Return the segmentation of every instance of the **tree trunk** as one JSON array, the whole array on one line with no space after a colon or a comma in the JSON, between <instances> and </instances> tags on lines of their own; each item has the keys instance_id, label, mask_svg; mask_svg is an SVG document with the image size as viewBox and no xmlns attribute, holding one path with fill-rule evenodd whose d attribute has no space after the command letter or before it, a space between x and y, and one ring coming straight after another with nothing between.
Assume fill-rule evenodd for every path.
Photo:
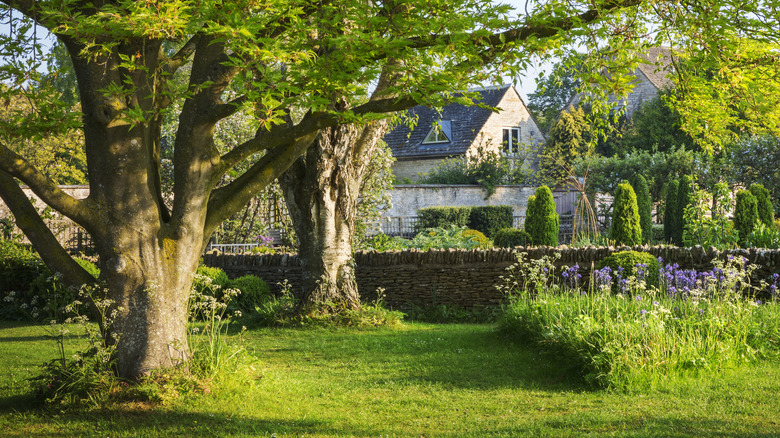
<instances>
[{"instance_id":1,"label":"tree trunk","mask_svg":"<svg viewBox=\"0 0 780 438\"><path fill-rule=\"evenodd\" d=\"M304 307L321 303L332 303L354 309L361 307L353 263L353 240L355 229L357 205L361 184L373 151L387 128L387 121L377 121L362 126L344 125L322 130L315 143L279 180L298 240L299 256L302 266L302 300Z\"/></svg>"}]
</instances>

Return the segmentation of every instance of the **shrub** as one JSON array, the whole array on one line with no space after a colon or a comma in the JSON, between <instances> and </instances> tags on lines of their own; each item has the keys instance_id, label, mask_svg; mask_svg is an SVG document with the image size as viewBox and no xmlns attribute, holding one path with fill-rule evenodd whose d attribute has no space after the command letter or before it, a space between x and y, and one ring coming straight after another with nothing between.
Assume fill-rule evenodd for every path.
<instances>
[{"instance_id":1,"label":"shrub","mask_svg":"<svg viewBox=\"0 0 780 438\"><path fill-rule=\"evenodd\" d=\"M559 218L552 193L548 186L543 185L536 189L535 195L530 197L528 201L525 229L531 237L531 240L534 245L547 246L558 246L559 222Z\"/></svg>"},{"instance_id":2,"label":"shrub","mask_svg":"<svg viewBox=\"0 0 780 438\"><path fill-rule=\"evenodd\" d=\"M745 241L745 246L748 247L772 249L776 249L780 248L780 230L772 227L767 227L760 221L755 228L747 237Z\"/></svg>"},{"instance_id":3,"label":"shrub","mask_svg":"<svg viewBox=\"0 0 780 438\"><path fill-rule=\"evenodd\" d=\"M661 267L657 259L652 255L647 253L634 251L622 251L613 254L607 257L597 264L597 268L600 269L607 267L611 268L612 275L616 277L619 275L622 279L626 279L630 277L637 277L639 271L637 267L639 265L643 273L640 277L644 278L648 286L659 286L659 277L658 272ZM616 283L617 290L620 291L623 285Z\"/></svg>"},{"instance_id":4,"label":"shrub","mask_svg":"<svg viewBox=\"0 0 780 438\"><path fill-rule=\"evenodd\" d=\"M734 225L739 235L740 241L744 242L748 236L754 229L759 221L757 199L750 191L742 190L736 194L736 206L734 216Z\"/></svg>"},{"instance_id":5,"label":"shrub","mask_svg":"<svg viewBox=\"0 0 780 438\"><path fill-rule=\"evenodd\" d=\"M470 229L468 229L461 232L461 237L477 242L479 247L483 249L487 249L491 247L490 241L481 231Z\"/></svg>"},{"instance_id":6,"label":"shrub","mask_svg":"<svg viewBox=\"0 0 780 438\"><path fill-rule=\"evenodd\" d=\"M246 275L229 281L227 287L240 290L241 292L233 301L234 306L245 313L250 313L254 311L256 307L261 305L270 295L270 288L267 283L258 277L253 275Z\"/></svg>"},{"instance_id":7,"label":"shrub","mask_svg":"<svg viewBox=\"0 0 780 438\"><path fill-rule=\"evenodd\" d=\"M197 268L197 274L205 276L211 279L213 283L221 287L225 287L229 282L230 280L227 274L220 268L216 267L211 267L202 265Z\"/></svg>"},{"instance_id":8,"label":"shrub","mask_svg":"<svg viewBox=\"0 0 780 438\"><path fill-rule=\"evenodd\" d=\"M466 227L457 227L451 224L449 227L431 228L426 229L419 233L412 239L406 243L406 247L423 250L434 249L443 249L456 248L473 249L478 247L479 243L471 237L464 237L462 234Z\"/></svg>"},{"instance_id":9,"label":"shrub","mask_svg":"<svg viewBox=\"0 0 780 438\"><path fill-rule=\"evenodd\" d=\"M615 196L611 234L611 238L615 240L617 244L634 245L641 244L642 240L642 232L637 204L637 198L633 189L629 183L623 181L618 187Z\"/></svg>"},{"instance_id":10,"label":"shrub","mask_svg":"<svg viewBox=\"0 0 780 438\"><path fill-rule=\"evenodd\" d=\"M9 240L0 240L0 291L9 291L24 292L28 290L30 285L40 274L46 270L45 266L38 255L24 246L16 242Z\"/></svg>"},{"instance_id":11,"label":"shrub","mask_svg":"<svg viewBox=\"0 0 780 438\"><path fill-rule=\"evenodd\" d=\"M675 213L677 209L677 203L679 187L679 180L672 180L669 184L667 188L664 217L664 237L668 242L673 243L678 225L677 217Z\"/></svg>"},{"instance_id":12,"label":"shrub","mask_svg":"<svg viewBox=\"0 0 780 438\"><path fill-rule=\"evenodd\" d=\"M649 242L653 239L652 224L652 202L647 181L641 174L637 174L633 182L632 186L634 189L636 196L640 223L640 227L642 232L642 242Z\"/></svg>"},{"instance_id":13,"label":"shrub","mask_svg":"<svg viewBox=\"0 0 780 438\"><path fill-rule=\"evenodd\" d=\"M774 223L774 212L769 191L761 184L752 184L748 190L756 197L759 220L767 227L773 227Z\"/></svg>"},{"instance_id":14,"label":"shrub","mask_svg":"<svg viewBox=\"0 0 780 438\"><path fill-rule=\"evenodd\" d=\"M497 232L494 238L494 245L498 247L507 248L511 248L519 246L528 246L531 242L531 237L526 231L512 228L504 228Z\"/></svg>"},{"instance_id":15,"label":"shrub","mask_svg":"<svg viewBox=\"0 0 780 438\"><path fill-rule=\"evenodd\" d=\"M414 230L419 233L421 231L428 228L443 228L452 225L459 227L466 227L469 221L470 207L430 207L419 209L417 213L418 217L417 223Z\"/></svg>"},{"instance_id":16,"label":"shrub","mask_svg":"<svg viewBox=\"0 0 780 438\"><path fill-rule=\"evenodd\" d=\"M470 210L468 227L481 232L492 239L498 230L512 226L513 218L513 211L512 206L504 205L492 206L472 207Z\"/></svg>"}]
</instances>

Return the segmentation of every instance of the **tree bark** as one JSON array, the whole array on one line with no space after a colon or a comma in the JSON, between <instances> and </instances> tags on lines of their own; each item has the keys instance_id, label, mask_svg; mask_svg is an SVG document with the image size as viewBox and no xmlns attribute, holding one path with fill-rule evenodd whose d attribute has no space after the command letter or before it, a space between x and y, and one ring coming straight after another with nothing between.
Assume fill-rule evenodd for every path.
<instances>
[{"instance_id":1,"label":"tree bark","mask_svg":"<svg viewBox=\"0 0 780 438\"><path fill-rule=\"evenodd\" d=\"M377 144L387 129L388 121L382 120L360 126L354 125L344 125L322 130L314 144L279 180L298 240L298 253L302 268L302 303L304 307L324 303L331 303L353 309L360 308L360 300L355 275L353 260L353 240L355 229L356 211L360 188L368 163Z\"/></svg>"}]
</instances>

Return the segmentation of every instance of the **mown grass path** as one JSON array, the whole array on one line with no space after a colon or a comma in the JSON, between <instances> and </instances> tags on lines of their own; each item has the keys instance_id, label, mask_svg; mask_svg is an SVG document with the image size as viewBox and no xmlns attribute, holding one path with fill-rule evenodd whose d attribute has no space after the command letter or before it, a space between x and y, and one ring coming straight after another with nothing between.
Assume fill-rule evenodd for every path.
<instances>
[{"instance_id":1,"label":"mown grass path","mask_svg":"<svg viewBox=\"0 0 780 438\"><path fill-rule=\"evenodd\" d=\"M662 388L647 393L627 394L588 390L564 371L566 365L541 356L526 347L505 340L490 325L436 325L408 323L401 328L360 331L345 329L265 329L246 332L245 345L256 359L253 383L237 378L213 387L209 394L185 396L161 406L126 404L85 410L43 411L31 408L24 394L24 378L35 372L35 365L54 356L54 346L41 328L0 324L0 436L18 437L81 436L143 436L410 437L624 436L635 437L659 436L682 437L717 436L780 437L780 363L765 362L707 376L680 378Z\"/></svg>"}]
</instances>

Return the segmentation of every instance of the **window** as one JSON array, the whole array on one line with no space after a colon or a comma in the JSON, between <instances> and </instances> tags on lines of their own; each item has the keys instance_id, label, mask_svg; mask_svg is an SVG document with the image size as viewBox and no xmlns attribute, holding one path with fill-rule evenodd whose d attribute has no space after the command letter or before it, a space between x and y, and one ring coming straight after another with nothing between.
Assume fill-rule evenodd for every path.
<instances>
[{"instance_id":1,"label":"window","mask_svg":"<svg viewBox=\"0 0 780 438\"><path fill-rule=\"evenodd\" d=\"M511 128L503 128L503 132L502 149L505 155L512 155L516 154L520 152L520 141L521 127L513 127Z\"/></svg>"},{"instance_id":2,"label":"window","mask_svg":"<svg viewBox=\"0 0 780 438\"><path fill-rule=\"evenodd\" d=\"M451 121L445 120L437 120L433 125L423 141L422 144L448 143L451 142Z\"/></svg>"}]
</instances>

